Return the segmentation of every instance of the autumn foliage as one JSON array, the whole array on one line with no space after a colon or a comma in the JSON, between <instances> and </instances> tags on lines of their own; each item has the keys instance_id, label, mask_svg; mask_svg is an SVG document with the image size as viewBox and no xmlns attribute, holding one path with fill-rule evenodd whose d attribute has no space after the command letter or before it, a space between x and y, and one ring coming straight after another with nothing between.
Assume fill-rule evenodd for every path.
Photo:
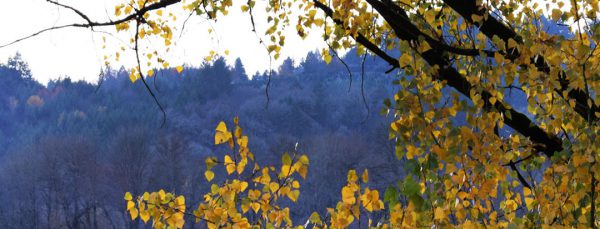
<instances>
[{"instance_id":1,"label":"autumn foliage","mask_svg":"<svg viewBox=\"0 0 600 229\"><path fill-rule=\"evenodd\" d=\"M310 223L317 227L346 227L360 220L363 212L386 211L386 215L368 226L389 227L406 226L425 227L443 225L466 226L471 225L499 227L544 225L549 226L597 225L597 179L599 170L598 123L598 60L597 43L600 39L597 21L598 1L572 1L567 11L562 1L555 5L533 1L393 1L363 0L305 1L290 0L286 1L267 1L261 5L269 26L265 32L267 51L276 59L285 40L281 32L284 27L294 26L301 37L314 30L323 31L323 38L329 48L322 51L323 59L328 63L338 50L355 47L360 55L368 53L384 59L398 75L398 91L394 97L385 101L384 114L396 117L389 127L389 136L396 144L396 154L411 172L399 185L386 190L387 204L381 202L378 191L362 187L368 179L367 171L361 180L355 171L349 171L348 185L341 189L341 202L323 218L314 214ZM251 178L240 179L246 165L254 163L236 123L236 131L231 135L222 123L217 129L216 143L225 142L231 149L238 148L235 154L224 156L223 161L208 159L209 168L216 164L223 165L229 175L237 172L239 178L230 178L220 186L216 185L194 214L200 220L206 220L211 227L251 225L282 227L292 227L287 208L281 209L275 204L280 197L297 198L299 185L293 180L294 171L303 176L308 160L301 156L284 154L282 168L253 166ZM137 33L159 35L169 47L171 34L165 18L157 11L157 22L144 13L143 18L118 24L117 30L128 30L128 23L135 25ZM185 9L212 19L228 15L234 3L227 1L191 1L182 4ZM561 34L549 31L547 27L560 25L570 23L571 32ZM240 6L253 20L257 2L249 1ZM168 1L140 1L130 4L137 10ZM260 220L249 220L244 215L250 210L261 215ZM205 177L212 179L214 171L208 170ZM154 217L155 222L162 222L159 214ZM507 101L522 101L518 106Z\"/></svg>"},{"instance_id":2,"label":"autumn foliage","mask_svg":"<svg viewBox=\"0 0 600 229\"><path fill-rule=\"evenodd\" d=\"M215 157L210 157L206 159L205 179L210 182L216 177L213 171L216 167L224 167L228 178L220 184L212 183L210 193L204 194L204 200L192 213L198 221L205 221L209 228L228 227L247 228L253 225L268 225L272 227L292 226L289 208L278 207L278 199L287 198L294 202L298 199L300 192L299 178L305 178L308 170L309 160L306 155L283 153L281 167L267 166L262 167L254 160L254 156L248 147L248 137L243 134L237 118L234 121L235 128L229 132L225 123L221 121L216 129L215 138L215 144L225 144L232 152L223 156L222 160ZM133 201L131 193L126 193L127 207L132 219L139 217L146 223L152 217L154 227L159 228L166 226L181 228L184 224L183 218L186 211L185 198L161 190L153 193L145 193ZM258 216L254 221L248 219L251 212Z\"/></svg>"},{"instance_id":3,"label":"autumn foliage","mask_svg":"<svg viewBox=\"0 0 600 229\"><path fill-rule=\"evenodd\" d=\"M290 207L280 207L278 203L283 197L296 202L300 194L300 185L299 178L306 178L309 162L308 157L295 152L289 153L285 152L281 159L281 166L261 166L254 160L254 156L248 147L248 137L242 134L242 130L236 117L234 123L235 127L233 131L228 130L225 122L220 122L216 129L215 138L215 144L225 144L232 152L223 156L223 160L213 157L206 158L205 180L212 182L215 176L213 170L217 167L223 167L228 178L220 184L213 182L209 193L204 194L204 201L198 205L192 213L186 212L185 197L159 190L158 192L146 193L134 199L131 193L127 192L124 198L127 202L127 209L133 221L139 217L145 224L152 218L152 225L156 228L172 227L181 229L185 223L184 218L185 214L192 214L197 221L204 221L209 228L241 228L260 227L267 228L294 227L290 214ZM384 203L380 198L379 191L368 188L369 175L368 170L364 170L360 178L355 170L348 171L347 184L341 191L341 200L336 207L327 209L329 222L323 220L321 216L315 212L310 216L309 223L315 227L327 227L340 228L347 227L355 221L360 221L361 216L365 216L366 212L380 211L385 209ZM397 220L389 226L399 226L403 222ZM372 225L372 219L368 217L368 224ZM396 203L396 210L400 209L400 204ZM396 212L393 216L398 217Z\"/></svg>"},{"instance_id":4,"label":"autumn foliage","mask_svg":"<svg viewBox=\"0 0 600 229\"><path fill-rule=\"evenodd\" d=\"M341 201L323 216L314 214L305 226L342 228L353 224L383 227L429 227L449 225L463 227L597 226L598 180L600 169L599 125L600 55L596 47L600 40L599 5L598 0L562 1L392 0L298 0L246 1L235 3L231 0L206 1L152 0L131 0L114 8L117 21L95 22L84 16L88 23L72 25L76 27L115 26L117 32L130 34L138 65L130 70L131 81L152 77L155 69L170 68L168 61L160 57L173 44L176 16L168 11L170 5L180 6L187 12L215 21L236 9L248 15L253 28L271 58L277 59L285 45L284 28L294 28L303 39L310 32L321 31L328 48L321 51L324 61L329 62L340 52L354 47L359 55L374 55L387 62L391 72L396 74L397 93L385 102L382 114L395 117L389 126L389 139L395 142L395 153L410 173L397 185L386 190L382 199L379 191L367 188L368 172L349 171L347 185L341 189ZM228 178L212 185L202 204L186 208L183 197L161 191L134 197L128 193L125 197L132 220L139 216L145 223L151 219L155 227L180 227L184 225L183 216L189 214L213 227L290 227L298 225L290 220L290 207L280 207L279 201L286 198L295 201L300 193L300 181L307 173L308 157L292 152L283 154L281 165L258 165L248 147L248 141L235 119L232 132L222 122L217 126L214 143L228 146L232 153L216 158L207 158L205 177L212 182L218 167L224 167ZM255 20L267 23L266 31L256 31ZM374 211L385 213L364 221L366 213ZM156 48L147 44L159 39L165 46ZM551 31L556 27L564 27L563 32ZM118 59L124 48L111 57ZM207 61L219 53L211 51Z\"/></svg>"}]
</instances>

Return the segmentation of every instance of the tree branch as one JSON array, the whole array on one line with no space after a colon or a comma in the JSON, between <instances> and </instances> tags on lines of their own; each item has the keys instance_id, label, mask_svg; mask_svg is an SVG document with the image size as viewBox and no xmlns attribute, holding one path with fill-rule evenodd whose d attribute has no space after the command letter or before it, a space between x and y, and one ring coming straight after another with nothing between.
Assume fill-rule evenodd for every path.
<instances>
[{"instance_id":1,"label":"tree branch","mask_svg":"<svg viewBox=\"0 0 600 229\"><path fill-rule=\"evenodd\" d=\"M358 33L358 37L353 37L355 41L366 47L369 50L390 64L393 68L387 71L391 71L392 69L399 68L399 63L397 59L388 55L388 54L366 38L362 33ZM329 17L339 26L343 26L343 22L340 20L333 17L333 10L319 1L317 0L313 0L314 6L321 10Z\"/></svg>"},{"instance_id":2,"label":"tree branch","mask_svg":"<svg viewBox=\"0 0 600 229\"><path fill-rule=\"evenodd\" d=\"M101 22L91 21L88 16L87 16L80 11L72 7L68 6L50 0L46 0L51 3L74 11L88 22L84 23L75 23L58 26L54 26L43 29L32 34L24 37L19 38L13 41L3 45L0 45L0 49L39 35L45 32L72 27L87 28L99 27L112 26L132 20L134 20L139 17L141 17L147 12L155 10L166 7L172 5L181 1L182 0L162 0L139 9L133 13L128 15L121 19L114 21L109 21Z\"/></svg>"},{"instance_id":3,"label":"tree branch","mask_svg":"<svg viewBox=\"0 0 600 229\"><path fill-rule=\"evenodd\" d=\"M72 10L73 12L77 14L90 24L92 24L93 23L87 15L83 13L79 10L67 5L62 4L55 1L49 0L45 0L48 2L54 4L58 6Z\"/></svg>"},{"instance_id":4,"label":"tree branch","mask_svg":"<svg viewBox=\"0 0 600 229\"><path fill-rule=\"evenodd\" d=\"M562 150L562 141L557 137L546 132L533 122L525 115L511 108L499 100L493 105L488 101L492 96L490 92L483 90L481 96L484 103L484 108L489 112L493 108L506 116L505 123L506 124L524 136L529 137L532 142L536 143L534 147L535 149L545 153L546 156L551 157L556 152ZM448 59L444 57L442 50L436 49L431 49L419 54L430 66L439 66L440 70L434 78L440 81L446 81L448 85L452 87L464 95L470 98L470 93L474 86L454 68ZM408 20L406 13L400 8L387 5L380 1L376 0L366 0L384 19L392 28L398 38L413 44L419 44L418 38L419 32L418 28ZM321 9L328 15L332 15L332 10L328 7L314 0L316 6ZM399 65L398 60L389 58L384 58L389 64L395 66ZM341 21L334 18L334 20L338 25L342 25ZM363 44L361 40L356 41L366 46L370 43ZM379 56L390 57L386 54L382 55L375 53ZM382 51L377 48L376 50Z\"/></svg>"},{"instance_id":5,"label":"tree branch","mask_svg":"<svg viewBox=\"0 0 600 229\"><path fill-rule=\"evenodd\" d=\"M497 36L508 44L508 40L512 39L521 45L524 45L523 38L510 28L490 15L483 17L488 14L484 6L477 5L476 0L444 0L445 3L464 18L468 22L477 26L480 31L490 39ZM560 71L558 77L558 81L561 87L555 90L561 97L564 91L568 91L568 97L576 100L576 105L574 109L578 114L586 120L591 116L592 122L598 121L598 117L594 113L600 111L598 107L593 101L588 93L580 89L572 88L567 88L570 82L566 75L566 71ZM549 75L551 68L542 55L537 55L530 60L539 70ZM506 53L505 57L513 61L520 57L519 49L513 48ZM472 15L478 15L484 19L476 22L472 20ZM591 106L588 106L588 101L591 102ZM520 67L528 68L524 65Z\"/></svg>"}]
</instances>

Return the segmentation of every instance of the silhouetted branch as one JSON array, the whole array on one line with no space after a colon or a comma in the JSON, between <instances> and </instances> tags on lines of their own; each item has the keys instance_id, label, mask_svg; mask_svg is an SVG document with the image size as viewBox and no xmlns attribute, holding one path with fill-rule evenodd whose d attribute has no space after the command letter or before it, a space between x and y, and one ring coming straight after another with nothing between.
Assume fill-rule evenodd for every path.
<instances>
[{"instance_id":1,"label":"silhouetted branch","mask_svg":"<svg viewBox=\"0 0 600 229\"><path fill-rule=\"evenodd\" d=\"M27 36L19 38L13 41L3 45L0 45L0 49L39 35L45 32L67 28L71 27L88 28L98 27L113 26L118 24L127 22L131 20L136 20L137 17L142 18L145 13L151 11L166 7L172 5L181 1L182 0L162 0L158 2L145 6L141 9L137 9L135 12L115 21L98 22L90 20L87 16L80 11L73 8L53 1L47 0L49 2L54 4L74 11L88 22L84 23L75 23L58 26L54 26L44 29L38 31Z\"/></svg>"},{"instance_id":2,"label":"silhouetted branch","mask_svg":"<svg viewBox=\"0 0 600 229\"><path fill-rule=\"evenodd\" d=\"M562 141L554 135L548 133L532 121L525 115L515 110L501 101L492 104L488 101L493 95L489 92L483 89L480 94L483 102L484 101L484 110L490 111L493 109L506 116L505 123L512 128L532 141L536 150L543 152L549 157L562 150ZM430 49L426 51L418 54L431 66L436 66L440 67L438 74L433 76L434 79L445 82L462 94L470 98L472 89L475 88L470 82L453 67L451 63L443 53L444 50L436 49ZM398 38L408 42L413 45L419 44L419 30L408 18L403 10L391 3L387 5L380 1L376 0L366 0L383 18L391 27ZM355 40L393 66L400 66L396 58L392 58L365 38L361 40L361 33ZM343 22L332 17L333 10L318 1L313 1L315 6L323 11L335 21L339 26L343 25Z\"/></svg>"},{"instance_id":3,"label":"silhouetted branch","mask_svg":"<svg viewBox=\"0 0 600 229\"><path fill-rule=\"evenodd\" d=\"M487 12L485 7L477 4L477 0L444 0L444 3L458 13L468 22L477 26L479 30L491 40L496 35L508 45L508 40L512 39L523 46L523 39L513 30L492 16L486 16ZM561 70L558 74L558 81L561 87L555 90L560 97L564 91L568 91L568 97L576 100L576 105L574 109L580 116L587 120L591 117L591 122L598 122L598 117L594 114L600 110L599 108L590 97L590 94L580 89L574 88L568 88L570 82L566 75L566 72ZM536 55L530 59L539 70L549 75L551 67L541 55ZM507 53L503 54L507 59L516 60L520 55L518 48L509 48ZM476 22L472 20L472 15L481 16L482 20ZM592 106L587 106L589 101ZM529 66L523 65L523 69ZM554 66L558 68L561 66Z\"/></svg>"}]
</instances>

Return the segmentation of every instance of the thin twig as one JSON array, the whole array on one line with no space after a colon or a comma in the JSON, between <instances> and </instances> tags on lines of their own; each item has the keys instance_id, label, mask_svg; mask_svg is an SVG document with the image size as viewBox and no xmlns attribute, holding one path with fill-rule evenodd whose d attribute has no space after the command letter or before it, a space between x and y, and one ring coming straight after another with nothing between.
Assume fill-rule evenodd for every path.
<instances>
[{"instance_id":1,"label":"thin twig","mask_svg":"<svg viewBox=\"0 0 600 229\"><path fill-rule=\"evenodd\" d=\"M55 1L49 0L45 0L48 2L56 5L62 7L72 10L74 12L90 24L92 24L93 23L88 16L81 12L80 10L76 9L73 7L59 3Z\"/></svg>"},{"instance_id":2,"label":"thin twig","mask_svg":"<svg viewBox=\"0 0 600 229\"><path fill-rule=\"evenodd\" d=\"M31 38L37 36L41 34L49 31L56 30L73 27L86 28L112 26L119 24L128 22L132 20L140 21L138 18L142 18L145 13L172 5L181 2L181 0L162 0L155 3L145 6L140 9L136 10L135 12L115 21L110 20L110 21L101 22L91 21L91 20L86 23L77 23L67 24L59 26L52 26L45 29L40 30L27 36L19 38L13 41L0 46L0 49ZM71 8L65 5L60 4L57 6L65 7L69 9ZM77 11L83 16L88 17Z\"/></svg>"},{"instance_id":3,"label":"thin twig","mask_svg":"<svg viewBox=\"0 0 600 229\"><path fill-rule=\"evenodd\" d=\"M138 72L143 83L146 89L153 99L155 103L159 108L162 113L163 117L161 125L161 129L165 125L166 121L166 113L164 109L158 100L158 99L147 83L144 78L144 76L141 70L141 65L139 55L139 48L138 44L139 36L139 26L141 22L139 21L140 20L136 21L136 33L134 38L135 50L136 57L138 68Z\"/></svg>"},{"instance_id":4,"label":"thin twig","mask_svg":"<svg viewBox=\"0 0 600 229\"><path fill-rule=\"evenodd\" d=\"M104 75L104 71L101 67L100 70L100 72L98 81L98 85L96 87L95 92L96 94L99 90L104 81L105 73Z\"/></svg>"},{"instance_id":5,"label":"thin twig","mask_svg":"<svg viewBox=\"0 0 600 229\"><path fill-rule=\"evenodd\" d=\"M366 100L365 94L364 91L364 80L365 66L365 62L367 54L366 51L363 57L361 65L361 93L363 102L365 107L367 111L367 116L360 122L362 123L366 122L370 115L370 109Z\"/></svg>"}]
</instances>

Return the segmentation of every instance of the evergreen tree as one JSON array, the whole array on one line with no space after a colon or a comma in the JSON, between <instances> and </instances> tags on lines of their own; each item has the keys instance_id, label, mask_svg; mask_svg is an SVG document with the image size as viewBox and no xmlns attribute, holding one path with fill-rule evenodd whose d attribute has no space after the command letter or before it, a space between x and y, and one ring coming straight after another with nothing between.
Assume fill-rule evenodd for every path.
<instances>
[{"instance_id":1,"label":"evergreen tree","mask_svg":"<svg viewBox=\"0 0 600 229\"><path fill-rule=\"evenodd\" d=\"M232 78L232 83L236 84L248 81L248 76L242 63L240 58L238 58L235 60Z\"/></svg>"}]
</instances>

